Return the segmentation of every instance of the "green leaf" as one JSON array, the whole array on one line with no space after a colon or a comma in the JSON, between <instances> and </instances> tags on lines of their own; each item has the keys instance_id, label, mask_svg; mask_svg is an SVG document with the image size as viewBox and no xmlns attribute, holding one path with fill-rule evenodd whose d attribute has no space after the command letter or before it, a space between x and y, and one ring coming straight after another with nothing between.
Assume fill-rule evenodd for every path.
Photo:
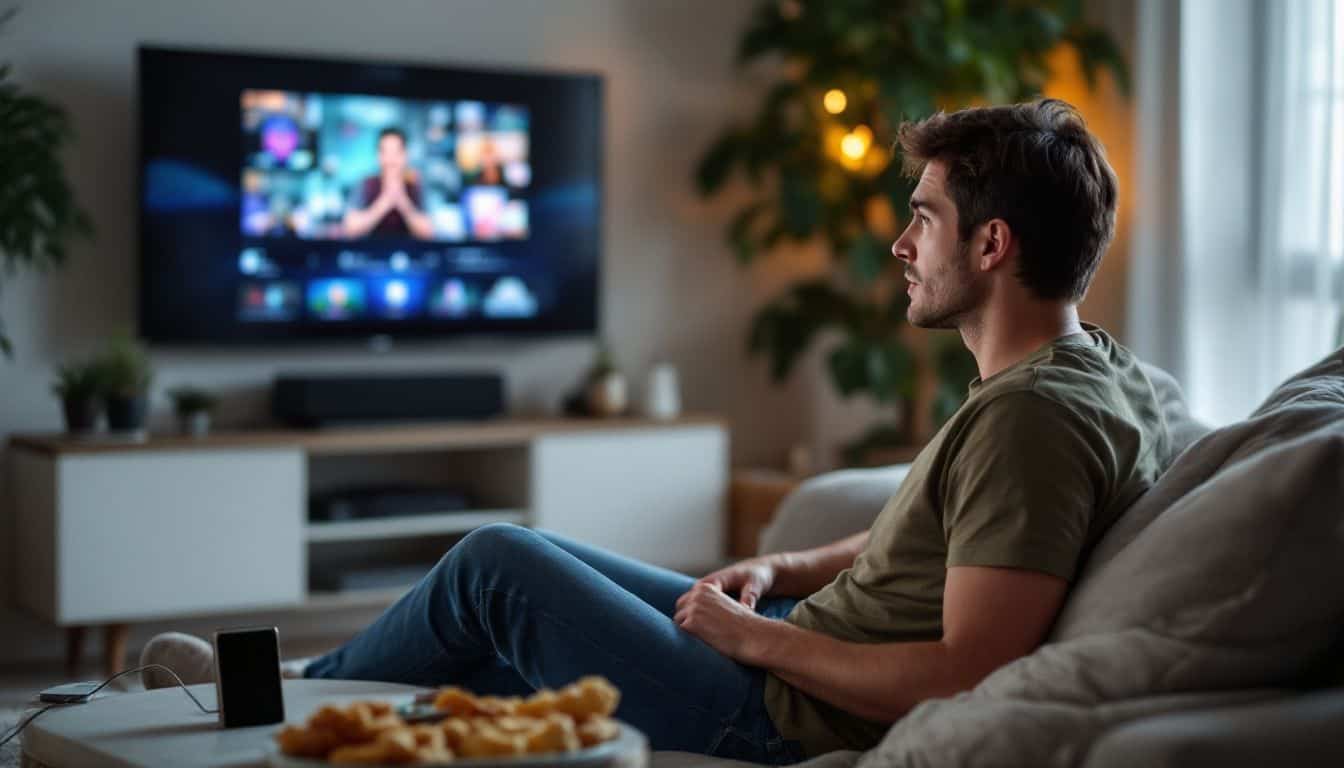
<instances>
[{"instance_id":1,"label":"green leaf","mask_svg":"<svg viewBox=\"0 0 1344 768\"><path fill-rule=\"evenodd\" d=\"M832 350L828 358L828 365L833 385L842 397L847 398L869 387L867 359L867 350L862 343L854 338Z\"/></svg>"},{"instance_id":2,"label":"green leaf","mask_svg":"<svg viewBox=\"0 0 1344 768\"><path fill-rule=\"evenodd\" d=\"M805 238L813 234L818 224L822 211L821 199L815 186L806 177L794 172L785 172L781 178L780 189L780 204L782 211L782 221L789 234L796 238Z\"/></svg>"},{"instance_id":3,"label":"green leaf","mask_svg":"<svg viewBox=\"0 0 1344 768\"><path fill-rule=\"evenodd\" d=\"M850 273L859 284L868 284L877 279L884 271L891 256L884 246L870 233L866 231L854 239L847 251L847 261Z\"/></svg>"},{"instance_id":4,"label":"green leaf","mask_svg":"<svg viewBox=\"0 0 1344 768\"><path fill-rule=\"evenodd\" d=\"M1111 72L1122 94L1128 96L1132 92L1129 71L1123 54L1113 38L1103 30L1093 27L1080 27L1071 32L1066 38L1076 49L1089 88L1096 88L1097 74L1103 67Z\"/></svg>"},{"instance_id":5,"label":"green leaf","mask_svg":"<svg viewBox=\"0 0 1344 768\"><path fill-rule=\"evenodd\" d=\"M872 345L867 358L871 393L878 402L892 402L898 398L912 396L914 386L914 364L912 355L900 340L885 340Z\"/></svg>"},{"instance_id":6,"label":"green leaf","mask_svg":"<svg viewBox=\"0 0 1344 768\"><path fill-rule=\"evenodd\" d=\"M877 402L886 403L913 394L914 376L913 357L903 343L896 339L873 340L860 337L854 337L844 341L829 353L828 362L832 382L841 396L847 398L866 390Z\"/></svg>"},{"instance_id":7,"label":"green leaf","mask_svg":"<svg viewBox=\"0 0 1344 768\"><path fill-rule=\"evenodd\" d=\"M739 263L744 265L750 263L756 255L758 242L752 237L752 228L755 222L768 206L763 202L757 202L742 209L735 215L728 227L726 238L729 244L733 249Z\"/></svg>"},{"instance_id":8,"label":"green leaf","mask_svg":"<svg viewBox=\"0 0 1344 768\"><path fill-rule=\"evenodd\" d=\"M739 132L731 130L721 135L704 155L696 170L696 179L698 190L702 196L708 196L718 191L727 179L734 165L742 156L746 143Z\"/></svg>"}]
</instances>

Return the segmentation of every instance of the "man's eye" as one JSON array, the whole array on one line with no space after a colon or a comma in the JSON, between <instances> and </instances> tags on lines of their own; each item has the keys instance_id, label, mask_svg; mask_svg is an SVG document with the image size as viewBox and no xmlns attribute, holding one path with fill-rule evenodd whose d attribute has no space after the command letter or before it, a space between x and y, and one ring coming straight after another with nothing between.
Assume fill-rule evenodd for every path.
<instances>
[{"instance_id":1,"label":"man's eye","mask_svg":"<svg viewBox=\"0 0 1344 768\"><path fill-rule=\"evenodd\" d=\"M930 220L926 215L920 214L918 218L919 218L922 223L926 224L930 224Z\"/></svg>"}]
</instances>

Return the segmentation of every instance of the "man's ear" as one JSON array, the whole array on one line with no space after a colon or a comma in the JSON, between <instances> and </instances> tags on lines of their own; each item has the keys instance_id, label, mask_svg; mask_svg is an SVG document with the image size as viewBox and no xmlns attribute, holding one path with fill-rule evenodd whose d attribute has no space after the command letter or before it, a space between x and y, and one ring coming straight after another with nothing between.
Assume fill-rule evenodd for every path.
<instances>
[{"instance_id":1,"label":"man's ear","mask_svg":"<svg viewBox=\"0 0 1344 768\"><path fill-rule=\"evenodd\" d=\"M977 257L977 267L984 272L993 271L1003 264L1008 257L1015 241L1011 230L1005 220L996 218L988 221L980 226L982 236Z\"/></svg>"}]
</instances>

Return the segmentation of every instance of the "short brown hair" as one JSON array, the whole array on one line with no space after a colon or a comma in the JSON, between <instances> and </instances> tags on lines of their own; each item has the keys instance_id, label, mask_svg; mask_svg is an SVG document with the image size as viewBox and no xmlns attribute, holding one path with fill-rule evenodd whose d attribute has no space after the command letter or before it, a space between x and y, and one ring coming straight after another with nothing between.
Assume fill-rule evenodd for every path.
<instances>
[{"instance_id":1,"label":"short brown hair","mask_svg":"<svg viewBox=\"0 0 1344 768\"><path fill-rule=\"evenodd\" d=\"M1055 98L1034 102L939 113L919 122L902 124L898 133L907 173L918 178L929 161L939 161L946 166L948 193L957 207L959 239L968 240L974 228L994 218L1004 219L1021 244L1017 276L1038 298L1081 301L1114 232L1118 184L1101 144L1087 129L1083 119L1073 106Z\"/></svg>"}]
</instances>

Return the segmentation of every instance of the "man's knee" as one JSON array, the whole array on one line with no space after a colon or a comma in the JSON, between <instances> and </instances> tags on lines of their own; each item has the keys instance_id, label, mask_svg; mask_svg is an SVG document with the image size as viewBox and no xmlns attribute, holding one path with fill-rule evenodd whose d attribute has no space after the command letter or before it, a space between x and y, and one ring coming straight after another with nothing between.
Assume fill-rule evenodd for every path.
<instances>
[{"instance_id":1,"label":"man's knee","mask_svg":"<svg viewBox=\"0 0 1344 768\"><path fill-rule=\"evenodd\" d=\"M454 592L465 591L470 592L489 584L510 583L515 579L516 568L531 562L528 552L544 541L531 530L513 524L495 523L475 529L460 540L444 554L428 576L431 581Z\"/></svg>"},{"instance_id":2,"label":"man's knee","mask_svg":"<svg viewBox=\"0 0 1344 768\"><path fill-rule=\"evenodd\" d=\"M518 555L525 550L535 547L540 540L537 534L526 528L510 523L492 523L473 530L453 546L445 556L443 560L460 559L473 564L497 563L504 564L518 561Z\"/></svg>"}]
</instances>

